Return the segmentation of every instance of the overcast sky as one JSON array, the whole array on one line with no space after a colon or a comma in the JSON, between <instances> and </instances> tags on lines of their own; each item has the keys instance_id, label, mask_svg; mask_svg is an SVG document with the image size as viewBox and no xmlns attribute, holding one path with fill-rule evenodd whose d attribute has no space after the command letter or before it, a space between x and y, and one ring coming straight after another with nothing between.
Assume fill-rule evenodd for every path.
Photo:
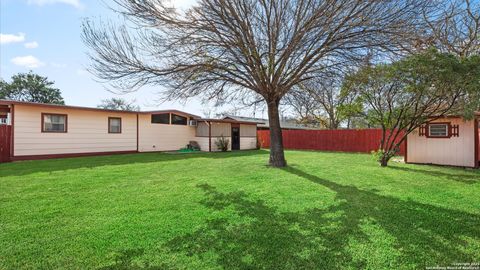
<instances>
[{"instance_id":1,"label":"overcast sky","mask_svg":"<svg viewBox=\"0 0 480 270\"><path fill-rule=\"evenodd\" d=\"M9 82L13 74L31 70L56 82L55 86L61 89L67 104L94 107L103 99L112 97L117 95L105 90L104 85L95 81L93 76L84 69L90 65L85 53L87 49L81 40L81 23L83 18L114 18L115 14L107 8L108 0L104 2L97 0L0 0L0 77ZM160 104L154 102L158 96L156 92L160 88L146 88L124 96L128 99L135 99L142 109L178 109L197 114L203 114L203 107L197 99L184 104L172 102ZM174 1L174 5L181 8L189 7L195 0Z\"/></svg>"}]
</instances>

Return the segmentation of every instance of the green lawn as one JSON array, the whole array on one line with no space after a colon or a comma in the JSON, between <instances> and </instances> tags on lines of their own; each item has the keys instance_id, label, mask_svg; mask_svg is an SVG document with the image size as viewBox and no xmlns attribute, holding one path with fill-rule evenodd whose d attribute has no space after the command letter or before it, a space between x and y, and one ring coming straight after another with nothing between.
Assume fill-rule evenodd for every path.
<instances>
[{"instance_id":1,"label":"green lawn","mask_svg":"<svg viewBox=\"0 0 480 270\"><path fill-rule=\"evenodd\" d=\"M423 269L429 266L446 266L458 262L480 262L480 171L394 163L389 168L380 168L370 155L338 153L287 151L288 169L276 169L266 166L268 151L243 151L232 153L172 154L158 153L11 163L0 165L0 269L95 269L353 269Z\"/></svg>"}]
</instances>

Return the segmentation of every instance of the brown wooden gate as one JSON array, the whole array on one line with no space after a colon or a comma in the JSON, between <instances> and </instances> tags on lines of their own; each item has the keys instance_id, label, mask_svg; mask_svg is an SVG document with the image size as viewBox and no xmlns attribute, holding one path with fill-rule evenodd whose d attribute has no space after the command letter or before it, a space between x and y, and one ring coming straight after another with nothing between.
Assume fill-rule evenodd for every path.
<instances>
[{"instance_id":1,"label":"brown wooden gate","mask_svg":"<svg viewBox=\"0 0 480 270\"><path fill-rule=\"evenodd\" d=\"M10 160L11 139L11 126L9 125L0 125L0 162L9 162Z\"/></svg>"}]
</instances>

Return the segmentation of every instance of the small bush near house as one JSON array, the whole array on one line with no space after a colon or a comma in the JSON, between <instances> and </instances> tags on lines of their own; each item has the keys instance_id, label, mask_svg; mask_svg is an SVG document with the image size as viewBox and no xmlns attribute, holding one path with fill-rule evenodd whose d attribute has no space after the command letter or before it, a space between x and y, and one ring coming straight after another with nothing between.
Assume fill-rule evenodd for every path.
<instances>
[{"instance_id":1,"label":"small bush near house","mask_svg":"<svg viewBox=\"0 0 480 270\"><path fill-rule=\"evenodd\" d=\"M218 149L219 149L223 152L229 151L228 150L229 144L229 140L222 135L221 137L217 139L215 143Z\"/></svg>"},{"instance_id":2,"label":"small bush near house","mask_svg":"<svg viewBox=\"0 0 480 270\"><path fill-rule=\"evenodd\" d=\"M201 149L201 148L197 141L190 141L188 145L187 144L187 148L192 149L198 151L202 150Z\"/></svg>"},{"instance_id":3,"label":"small bush near house","mask_svg":"<svg viewBox=\"0 0 480 270\"><path fill-rule=\"evenodd\" d=\"M257 150L261 149L263 145L263 141L261 139L257 138L256 147Z\"/></svg>"}]
</instances>

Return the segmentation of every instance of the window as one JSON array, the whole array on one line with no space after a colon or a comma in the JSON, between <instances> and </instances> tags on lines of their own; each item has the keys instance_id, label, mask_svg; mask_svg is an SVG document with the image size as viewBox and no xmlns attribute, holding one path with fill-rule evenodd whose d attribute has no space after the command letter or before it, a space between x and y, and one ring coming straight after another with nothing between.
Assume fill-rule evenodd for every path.
<instances>
[{"instance_id":1,"label":"window","mask_svg":"<svg viewBox=\"0 0 480 270\"><path fill-rule=\"evenodd\" d=\"M448 138L449 136L449 124L447 123L433 123L428 125L428 133L429 137L434 138Z\"/></svg>"},{"instance_id":2,"label":"window","mask_svg":"<svg viewBox=\"0 0 480 270\"><path fill-rule=\"evenodd\" d=\"M61 133L66 133L67 131L67 115L63 114L42 114L42 132Z\"/></svg>"},{"instance_id":3,"label":"window","mask_svg":"<svg viewBox=\"0 0 480 270\"><path fill-rule=\"evenodd\" d=\"M187 117L179 116L181 115L172 114L172 124L177 125L187 125Z\"/></svg>"},{"instance_id":4,"label":"window","mask_svg":"<svg viewBox=\"0 0 480 270\"><path fill-rule=\"evenodd\" d=\"M109 125L108 130L109 133L121 133L122 125L121 118L119 118L109 117L108 120Z\"/></svg>"},{"instance_id":5,"label":"window","mask_svg":"<svg viewBox=\"0 0 480 270\"><path fill-rule=\"evenodd\" d=\"M151 123L162 124L169 124L170 122L170 117L169 113L163 113L161 114L152 114L151 117Z\"/></svg>"}]
</instances>

